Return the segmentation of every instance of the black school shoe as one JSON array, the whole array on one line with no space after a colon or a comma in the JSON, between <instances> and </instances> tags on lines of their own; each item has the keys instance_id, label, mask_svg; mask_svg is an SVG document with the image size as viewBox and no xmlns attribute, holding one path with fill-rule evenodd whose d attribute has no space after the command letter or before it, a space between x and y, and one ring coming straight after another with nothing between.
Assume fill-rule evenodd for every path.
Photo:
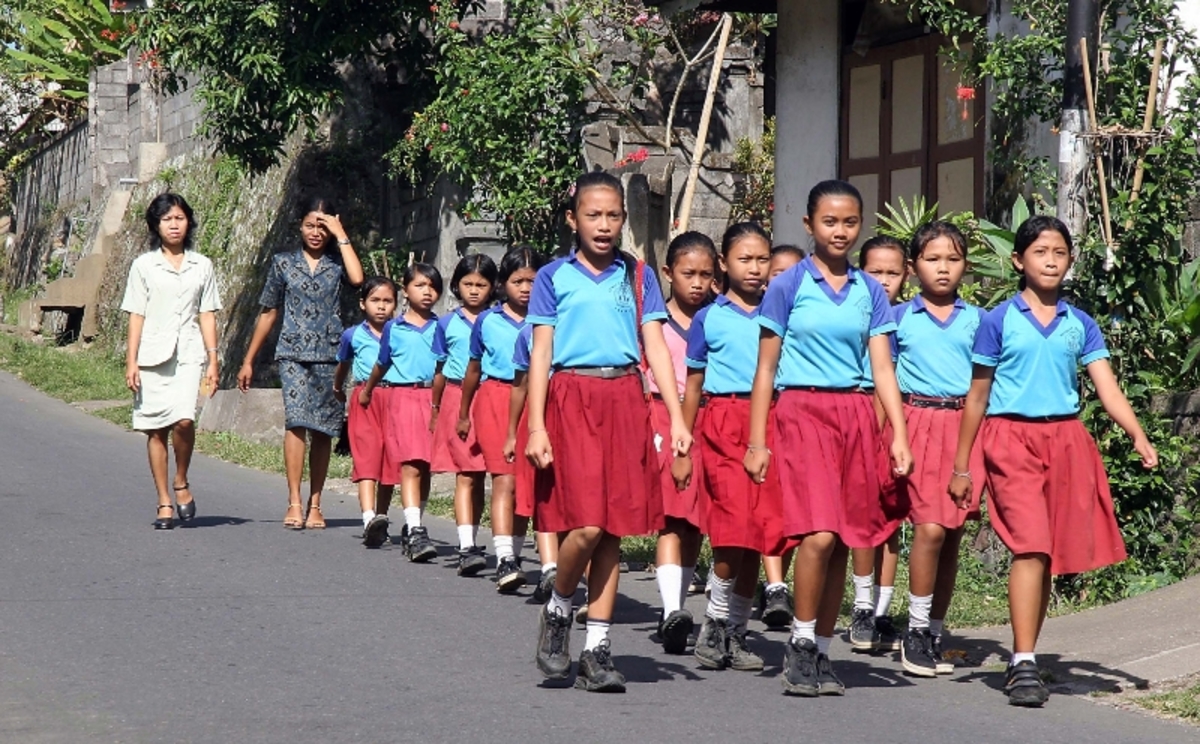
<instances>
[{"instance_id":1,"label":"black school shoe","mask_svg":"<svg viewBox=\"0 0 1200 744\"><path fill-rule=\"evenodd\" d=\"M953 674L955 670L955 666L952 662L945 659L942 654L943 648L943 636L931 636L929 648L930 654L935 663L937 675L946 675Z\"/></svg>"},{"instance_id":2,"label":"black school shoe","mask_svg":"<svg viewBox=\"0 0 1200 744\"><path fill-rule=\"evenodd\" d=\"M1049 692L1041 678L1040 671L1034 661L1022 661L1015 665L1010 665L1007 670L1004 690L1009 699L1009 705L1024 707L1041 707L1046 703L1049 697Z\"/></svg>"},{"instance_id":3,"label":"black school shoe","mask_svg":"<svg viewBox=\"0 0 1200 744\"><path fill-rule=\"evenodd\" d=\"M570 675L571 659L569 646L571 622L569 616L563 614L559 611L551 612L549 607L543 607L540 613L538 643L535 657L538 668L548 679L565 679Z\"/></svg>"},{"instance_id":4,"label":"black school shoe","mask_svg":"<svg viewBox=\"0 0 1200 744\"><path fill-rule=\"evenodd\" d=\"M430 539L426 527L416 527L409 530L405 550L411 562L418 563L427 563L437 556L437 550Z\"/></svg>"},{"instance_id":5,"label":"black school shoe","mask_svg":"<svg viewBox=\"0 0 1200 744\"><path fill-rule=\"evenodd\" d=\"M624 693L626 689L626 679L615 667L612 661L609 640L605 639L596 649L583 651L580 657L577 676L574 684L576 688L592 692Z\"/></svg>"},{"instance_id":6,"label":"black school shoe","mask_svg":"<svg viewBox=\"0 0 1200 744\"><path fill-rule=\"evenodd\" d=\"M935 677L937 673L937 663L931 652L932 638L928 629L910 629L905 632L901 647L901 660L904 670L911 675L923 677Z\"/></svg>"},{"instance_id":7,"label":"black school shoe","mask_svg":"<svg viewBox=\"0 0 1200 744\"><path fill-rule=\"evenodd\" d=\"M689 638L694 627L694 619L690 612L684 609L680 609L672 612L659 623L658 633L664 652L671 654L685 654Z\"/></svg>"},{"instance_id":8,"label":"black school shoe","mask_svg":"<svg viewBox=\"0 0 1200 744\"><path fill-rule=\"evenodd\" d=\"M706 616L696 641L694 649L694 655L701 666L708 669L718 670L725 669L729 665L728 642L729 629L726 620L717 620Z\"/></svg>"},{"instance_id":9,"label":"black school shoe","mask_svg":"<svg viewBox=\"0 0 1200 744\"><path fill-rule=\"evenodd\" d=\"M854 651L873 651L878 648L879 638L875 622L874 611L869 609L857 609L853 611L851 624L849 630L849 640Z\"/></svg>"},{"instance_id":10,"label":"black school shoe","mask_svg":"<svg viewBox=\"0 0 1200 744\"><path fill-rule=\"evenodd\" d=\"M794 612L792 598L786 586L763 589L763 605L761 615L762 622L769 628L775 630L788 627L792 620Z\"/></svg>"},{"instance_id":11,"label":"black school shoe","mask_svg":"<svg viewBox=\"0 0 1200 744\"><path fill-rule=\"evenodd\" d=\"M470 577L474 577L486 569L487 565L484 549L478 546L474 546L466 550L460 549L457 556L457 572L459 576Z\"/></svg>"},{"instance_id":12,"label":"black school shoe","mask_svg":"<svg viewBox=\"0 0 1200 744\"><path fill-rule=\"evenodd\" d=\"M762 671L764 667L764 661L762 657L752 651L748 646L746 629L744 627L730 629L727 638L728 659L730 668L739 671Z\"/></svg>"},{"instance_id":13,"label":"black school shoe","mask_svg":"<svg viewBox=\"0 0 1200 744\"><path fill-rule=\"evenodd\" d=\"M389 518L385 515L377 515L369 521L364 530L362 541L364 546L368 548L380 548L388 539L388 534Z\"/></svg>"},{"instance_id":14,"label":"black school shoe","mask_svg":"<svg viewBox=\"0 0 1200 744\"><path fill-rule=\"evenodd\" d=\"M888 651L895 651L901 649L901 639L900 635L897 631L892 620L889 616L879 616L874 619L876 629L877 645L877 650Z\"/></svg>"},{"instance_id":15,"label":"black school shoe","mask_svg":"<svg viewBox=\"0 0 1200 744\"><path fill-rule=\"evenodd\" d=\"M784 673L781 679L786 694L808 697L816 697L820 692L820 685L817 668L819 655L816 643L808 639L796 640L790 638L786 645L783 669Z\"/></svg>"},{"instance_id":16,"label":"black school shoe","mask_svg":"<svg viewBox=\"0 0 1200 744\"><path fill-rule=\"evenodd\" d=\"M517 560L512 556L507 556L498 562L496 572L496 583L497 591L503 593L513 593L528 582Z\"/></svg>"},{"instance_id":17,"label":"black school shoe","mask_svg":"<svg viewBox=\"0 0 1200 744\"><path fill-rule=\"evenodd\" d=\"M552 568L547 571L542 572L537 586L534 591L533 596L534 601L538 603L545 603L549 601L554 588L557 572L557 568Z\"/></svg>"},{"instance_id":18,"label":"black school shoe","mask_svg":"<svg viewBox=\"0 0 1200 744\"><path fill-rule=\"evenodd\" d=\"M819 653L816 662L818 694L822 696L840 696L845 694L845 688L839 678L833 673L831 661L826 654Z\"/></svg>"}]
</instances>

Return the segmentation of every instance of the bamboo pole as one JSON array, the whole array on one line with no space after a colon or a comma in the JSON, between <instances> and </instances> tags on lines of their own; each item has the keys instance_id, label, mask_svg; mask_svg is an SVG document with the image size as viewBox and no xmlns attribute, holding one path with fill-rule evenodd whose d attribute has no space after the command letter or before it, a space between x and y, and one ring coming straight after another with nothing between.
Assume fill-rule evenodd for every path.
<instances>
[{"instance_id":1,"label":"bamboo pole","mask_svg":"<svg viewBox=\"0 0 1200 744\"><path fill-rule=\"evenodd\" d=\"M1161 39L1156 42L1147 99L1146 110L1141 131L1146 134L1151 130L1153 123L1157 101L1159 76L1164 43ZM1144 151L1138 158L1128 204L1132 205L1137 200L1144 177ZM1125 224L1125 229L1131 229L1133 222L1132 214L1130 213Z\"/></svg>"},{"instance_id":2,"label":"bamboo pole","mask_svg":"<svg viewBox=\"0 0 1200 744\"><path fill-rule=\"evenodd\" d=\"M715 51L712 68L698 130L690 168L683 197L677 234L687 230L690 219L690 215L701 165L704 154L713 105L733 21L733 16L727 12L723 17L720 37Z\"/></svg>"},{"instance_id":3,"label":"bamboo pole","mask_svg":"<svg viewBox=\"0 0 1200 744\"><path fill-rule=\"evenodd\" d=\"M1111 269L1115 258L1112 233L1111 215L1109 205L1107 189L1107 181L1101 152L1097 149L1095 157L1101 200L1103 219L1102 232L1106 245L1105 270ZM1099 128L1095 105L1095 101L1086 38L1081 38L1080 42L1087 105L1090 121L1089 128L1094 134Z\"/></svg>"}]
</instances>

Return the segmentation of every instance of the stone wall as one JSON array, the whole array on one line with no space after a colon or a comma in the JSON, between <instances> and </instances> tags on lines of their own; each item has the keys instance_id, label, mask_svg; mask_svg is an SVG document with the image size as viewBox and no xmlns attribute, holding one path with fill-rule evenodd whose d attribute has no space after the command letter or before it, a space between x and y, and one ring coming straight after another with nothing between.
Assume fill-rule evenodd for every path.
<instances>
[{"instance_id":1,"label":"stone wall","mask_svg":"<svg viewBox=\"0 0 1200 744\"><path fill-rule=\"evenodd\" d=\"M1200 199L1196 199L1190 203L1187 217L1184 223L1183 246L1186 256L1192 260L1200 258Z\"/></svg>"}]
</instances>

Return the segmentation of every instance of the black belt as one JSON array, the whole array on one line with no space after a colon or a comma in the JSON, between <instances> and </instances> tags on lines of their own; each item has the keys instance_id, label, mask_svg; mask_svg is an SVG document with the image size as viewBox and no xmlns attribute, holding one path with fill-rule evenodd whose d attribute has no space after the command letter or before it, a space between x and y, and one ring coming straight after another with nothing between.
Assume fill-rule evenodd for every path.
<instances>
[{"instance_id":1,"label":"black belt","mask_svg":"<svg viewBox=\"0 0 1200 744\"><path fill-rule=\"evenodd\" d=\"M566 367L558 368L556 372L603 379L616 379L638 373L638 367L633 364L621 367L603 366L588 366Z\"/></svg>"},{"instance_id":2,"label":"black belt","mask_svg":"<svg viewBox=\"0 0 1200 744\"><path fill-rule=\"evenodd\" d=\"M785 386L780 389L783 391L798 391L824 393L843 394L868 394L868 391L863 388L858 386L852 387L830 387L808 386Z\"/></svg>"},{"instance_id":3,"label":"black belt","mask_svg":"<svg viewBox=\"0 0 1200 744\"><path fill-rule=\"evenodd\" d=\"M462 379L447 378L449 377L445 378L445 383L451 385L459 387L463 386L462 385Z\"/></svg>"},{"instance_id":4,"label":"black belt","mask_svg":"<svg viewBox=\"0 0 1200 744\"><path fill-rule=\"evenodd\" d=\"M422 381L424 382L407 383L385 382L381 382L377 384L378 387L397 388L422 389L432 388L432 382L428 381Z\"/></svg>"},{"instance_id":5,"label":"black belt","mask_svg":"<svg viewBox=\"0 0 1200 744\"><path fill-rule=\"evenodd\" d=\"M661 393L656 392L652 392L651 397L655 400L663 401L664 399ZM681 395L677 397L682 404L684 396Z\"/></svg>"},{"instance_id":6,"label":"black belt","mask_svg":"<svg viewBox=\"0 0 1200 744\"><path fill-rule=\"evenodd\" d=\"M914 394L902 394L902 402L914 407L923 408L949 410L960 410L964 408L966 400L965 396L953 397L944 397L926 396Z\"/></svg>"},{"instance_id":7,"label":"black belt","mask_svg":"<svg viewBox=\"0 0 1200 744\"><path fill-rule=\"evenodd\" d=\"M514 385L515 380L511 378L508 379L495 377L489 377L484 381L488 381L500 383L508 385Z\"/></svg>"},{"instance_id":8,"label":"black belt","mask_svg":"<svg viewBox=\"0 0 1200 744\"><path fill-rule=\"evenodd\" d=\"M1026 416L1014 414L1003 414L989 415L988 418L993 418L1024 423L1051 423L1068 421L1078 419L1078 413L1072 414L1051 415L1043 416Z\"/></svg>"}]
</instances>

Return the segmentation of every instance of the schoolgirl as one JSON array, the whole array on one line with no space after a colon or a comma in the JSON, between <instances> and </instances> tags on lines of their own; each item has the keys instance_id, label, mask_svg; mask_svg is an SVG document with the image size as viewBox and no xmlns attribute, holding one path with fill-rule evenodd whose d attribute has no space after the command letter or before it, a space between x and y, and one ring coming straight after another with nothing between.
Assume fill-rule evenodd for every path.
<instances>
[{"instance_id":1,"label":"schoolgirl","mask_svg":"<svg viewBox=\"0 0 1200 744\"><path fill-rule=\"evenodd\" d=\"M470 356L470 340L478 316L492 304L498 269L490 257L480 254L462 257L451 278L451 292L462 306L438 319L433 340L433 352L438 358L432 390L432 417L429 425L433 432L432 473L456 473L454 508L458 537L457 571L460 576L475 576L486 568L486 557L482 547L475 544L483 509L485 464L482 451L470 427L460 438L457 426L462 396L462 386ZM444 417L440 415L443 404L448 412Z\"/></svg>"},{"instance_id":2,"label":"schoolgirl","mask_svg":"<svg viewBox=\"0 0 1200 744\"><path fill-rule=\"evenodd\" d=\"M976 491L974 479L984 479L989 495L989 514L994 530L1013 554L1009 583L1009 604L1014 643L1004 686L1011 705L1038 707L1050 696L1037 668L1035 646L1047 611L1053 575L1082 573L1121 561L1127 556L1115 516L1107 478L1097 446L1079 419L1078 366L1084 365L1101 403L1113 420L1129 435L1145 469L1158 465L1158 454L1146 436L1112 372L1104 339L1094 319L1060 299L1059 291L1072 262L1072 240L1066 225L1051 216L1034 216L1017 227L1012 263L1023 276L1020 292L984 315L973 344L973 379L967 395L949 489L958 507L966 510ZM971 470L971 456L982 425L983 473Z\"/></svg>"},{"instance_id":3,"label":"schoolgirl","mask_svg":"<svg viewBox=\"0 0 1200 744\"><path fill-rule=\"evenodd\" d=\"M334 376L334 392L344 404L347 398L345 387L348 377L355 388L351 394L352 401L348 408L347 432L353 461L351 479L357 486L364 527L363 544L369 548L379 548L387 540L389 521L387 515L395 484L399 482L399 462L385 457L385 435L389 387L380 387L367 407L359 405L357 388L368 379L379 356L380 339L385 326L394 316L397 299L397 289L391 278L373 275L364 282L360 291L360 306L365 316L364 322L344 330L336 357L339 363ZM389 385L400 382L397 371L389 366L380 383Z\"/></svg>"},{"instance_id":4,"label":"schoolgirl","mask_svg":"<svg viewBox=\"0 0 1200 744\"><path fill-rule=\"evenodd\" d=\"M900 528L904 515L903 508L885 500L885 510L891 522L888 540L873 550L863 548L852 550L853 578L855 596L849 635L852 647L858 650L896 650L901 643L889 613L899 559L900 541ZM864 243L859 253L859 267L883 286L890 304L896 305L909 272L905 248L897 239L884 235L877 235ZM876 413L881 426L885 418L880 404L876 400ZM869 380L870 362L865 357L864 364Z\"/></svg>"},{"instance_id":5,"label":"schoolgirl","mask_svg":"<svg viewBox=\"0 0 1200 744\"><path fill-rule=\"evenodd\" d=\"M901 659L906 672L920 676L952 673L954 667L941 658L942 627L951 600L958 567L958 552L966 518L979 516L980 483L973 490L967 511L956 509L943 491L951 476L962 410L971 379L971 348L984 311L963 301L956 292L966 269L967 242L956 226L936 220L919 228L910 241L910 265L920 284L920 293L913 300L893 307L897 329L894 339L897 376L914 453L915 469L907 478L884 478L885 501L906 512L913 525L913 540L909 558L909 624L901 645ZM982 455L977 445L972 451L971 470L982 472Z\"/></svg>"},{"instance_id":6,"label":"schoolgirl","mask_svg":"<svg viewBox=\"0 0 1200 744\"><path fill-rule=\"evenodd\" d=\"M685 359L689 331L696 315L709 301L717 260L716 248L708 237L690 230L677 236L669 244L662 273L671 295L666 305L668 316L662 330L676 376L674 383L665 394L651 373L648 382L651 399L651 416L658 459L666 525L659 533L656 550L656 580L663 606L657 633L665 652L675 654L683 654L694 625L692 615L683 607L695 572L702 541L696 477L684 489L677 489L672 472L675 458L670 445L670 418L663 397L672 395L682 401L687 371Z\"/></svg>"},{"instance_id":7,"label":"schoolgirl","mask_svg":"<svg viewBox=\"0 0 1200 744\"><path fill-rule=\"evenodd\" d=\"M683 411L685 423L696 427L695 448L700 460L699 489L703 526L714 550L710 597L694 652L700 665L710 669L763 670L763 659L748 648L746 633L759 574L760 554L779 554L783 543L780 494L773 472L765 484L756 484L745 471L742 462L748 437L750 394L758 352L758 312L769 269L770 243L765 231L755 223L746 222L733 225L723 235L720 261L725 292L696 315L689 338L686 360L688 375ZM677 473L687 481L686 461ZM697 415L703 405L706 411L697 425Z\"/></svg>"},{"instance_id":8,"label":"schoolgirl","mask_svg":"<svg viewBox=\"0 0 1200 744\"><path fill-rule=\"evenodd\" d=\"M621 536L654 532L664 527L661 492L648 409L639 373L639 328L649 366L659 381L676 378L661 327L667 314L654 273L619 249L618 240L626 217L623 187L614 176L595 171L578 178L566 217L577 238L570 255L552 262L538 273L530 303L529 321L534 327L528 394L530 439L525 453L546 475L538 481L534 514L541 530L563 533L554 590L541 613L536 661L545 676L560 680L570 675L569 629L573 593L589 561L589 614L586 640L575 685L589 691L625 691L625 679L613 665L608 636L617 593ZM682 421L678 398L664 398L671 422L669 446L679 455L689 450L692 440Z\"/></svg>"},{"instance_id":9,"label":"schoolgirl","mask_svg":"<svg viewBox=\"0 0 1200 744\"><path fill-rule=\"evenodd\" d=\"M385 432L384 458L400 465L401 500L405 522L402 532L402 546L413 563L426 563L436 557L437 552L422 524L423 511L429 496L432 441L430 430L432 402L431 392L437 359L432 348L437 318L432 309L443 289L442 276L434 266L420 262L409 265L401 279L407 307L404 313L386 323L381 334L379 355L366 382L358 389L359 406L370 407L375 387L388 387ZM383 380L388 372L394 372L395 382L388 383Z\"/></svg>"},{"instance_id":10,"label":"schoolgirl","mask_svg":"<svg viewBox=\"0 0 1200 744\"><path fill-rule=\"evenodd\" d=\"M887 336L894 330L886 295L877 281L850 265L848 257L862 225L862 200L856 188L843 181L823 181L810 190L804 223L814 240L813 254L770 283L758 317L762 330L751 404L750 431L744 467L759 484L765 481L773 457L767 438L772 396L780 389L774 409L774 440L779 453L775 463L782 488L784 533L799 543L794 578L795 619L785 653L783 685L786 693L808 696L844 694L844 687L832 670L828 652L843 593L848 547L874 547L887 538L879 493L877 461L880 434L871 398L861 392L867 381L862 361L869 349L875 387L896 434L891 453L897 473L908 473L913 464Z\"/></svg>"},{"instance_id":11,"label":"schoolgirl","mask_svg":"<svg viewBox=\"0 0 1200 744\"><path fill-rule=\"evenodd\" d=\"M527 583L519 562L531 512L519 513L515 511L515 464L504 456L504 445L508 430L510 401L514 376L513 357L518 336L526 324L525 319L535 274L544 262L540 254L529 246L518 246L509 251L501 261L497 279L501 303L482 312L477 318L471 333L469 351L470 359L463 382L461 400L457 416L456 433L465 441L473 434L477 439L487 472L492 476L491 505L491 525L497 562L496 583L498 592L512 592Z\"/></svg>"}]
</instances>

